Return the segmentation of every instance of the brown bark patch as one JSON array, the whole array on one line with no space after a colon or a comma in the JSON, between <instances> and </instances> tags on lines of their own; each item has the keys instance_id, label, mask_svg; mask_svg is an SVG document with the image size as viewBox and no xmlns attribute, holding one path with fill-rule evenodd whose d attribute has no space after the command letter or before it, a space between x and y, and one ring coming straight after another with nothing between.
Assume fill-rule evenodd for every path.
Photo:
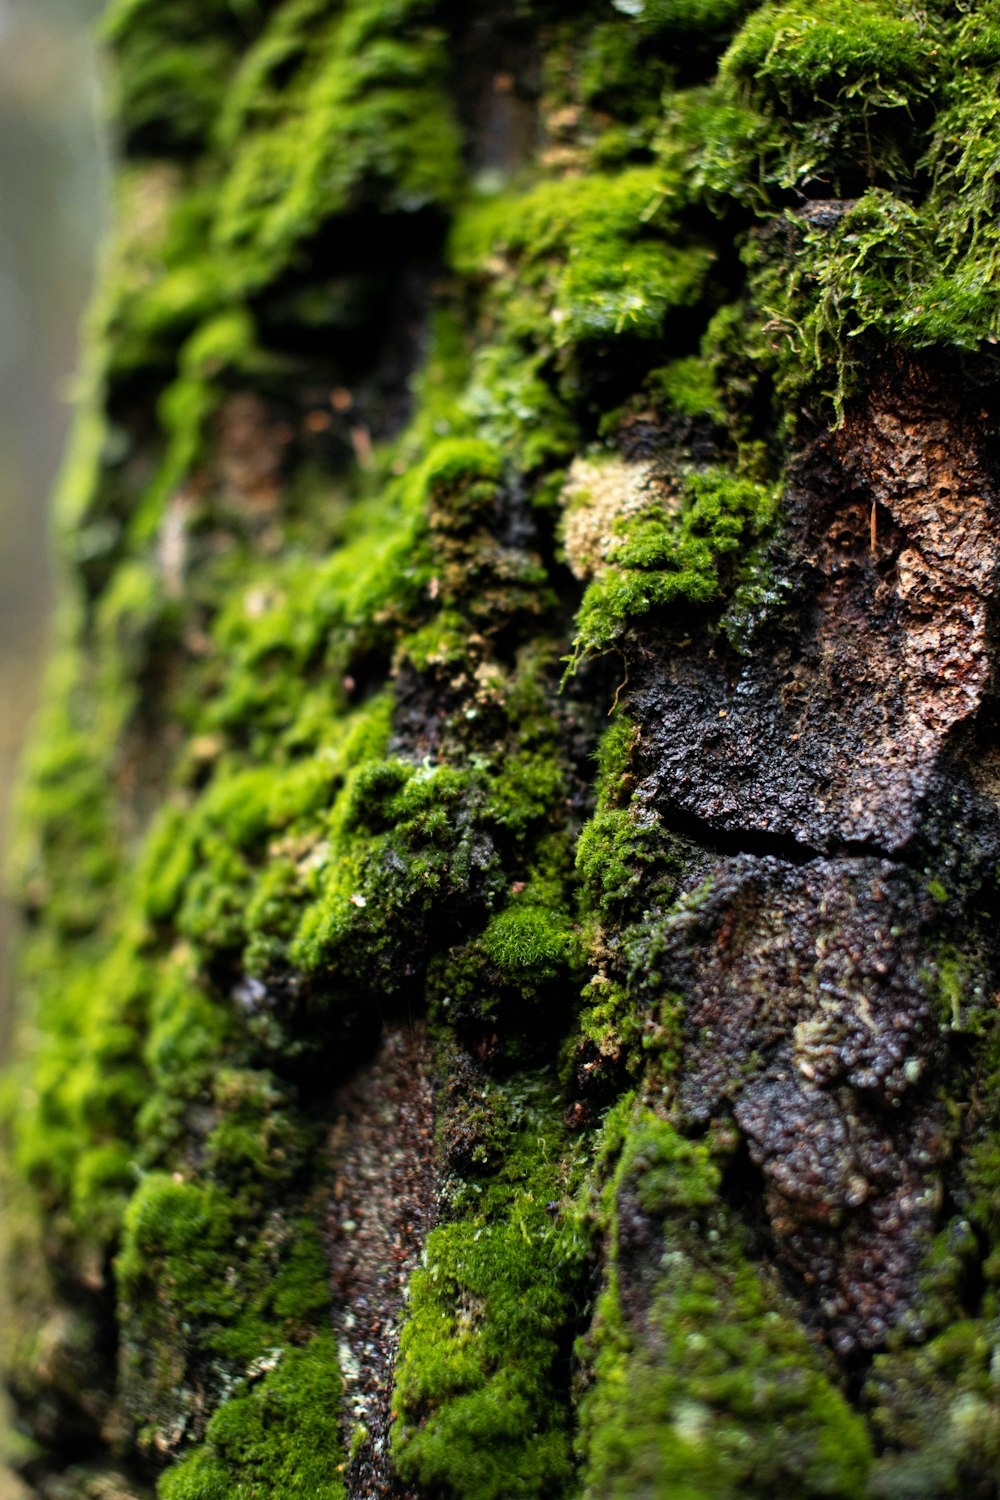
<instances>
[{"instance_id":1,"label":"brown bark patch","mask_svg":"<svg viewBox=\"0 0 1000 1500\"><path fill-rule=\"evenodd\" d=\"M373 1060L338 1092L332 1146L334 1181L328 1220L335 1331L345 1388L344 1425L347 1442L358 1427L367 1430L348 1465L345 1480L352 1500L409 1500L410 1493L395 1477L389 1454L389 1431L392 1419L391 1398L400 1324L408 1283L433 1222L435 1210L434 1133L434 1098L430 1075L430 1048L423 1024L388 1026Z\"/></svg>"},{"instance_id":2,"label":"brown bark patch","mask_svg":"<svg viewBox=\"0 0 1000 1500\"><path fill-rule=\"evenodd\" d=\"M851 843L895 854L911 840L919 825L921 806L950 735L977 715L991 687L990 618L1000 555L1000 509L995 481L982 452L977 414L912 370L876 382L839 432L817 444L793 469L785 504L785 536L773 560L801 601L753 655L738 658L721 639L704 635L648 657L636 704L646 732L649 792L660 804L726 833L766 833L821 851Z\"/></svg>"}]
</instances>

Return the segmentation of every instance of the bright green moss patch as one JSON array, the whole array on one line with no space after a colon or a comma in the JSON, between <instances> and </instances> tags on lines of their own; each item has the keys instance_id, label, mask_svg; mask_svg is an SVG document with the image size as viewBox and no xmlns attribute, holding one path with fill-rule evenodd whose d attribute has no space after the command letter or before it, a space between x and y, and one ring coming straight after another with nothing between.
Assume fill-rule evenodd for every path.
<instances>
[{"instance_id":1,"label":"bright green moss patch","mask_svg":"<svg viewBox=\"0 0 1000 1500\"><path fill-rule=\"evenodd\" d=\"M577 848L577 865L588 897L604 922L613 924L642 886L648 886L651 875L664 872L671 864L671 847L657 814L647 808L614 807L597 813L583 828Z\"/></svg>"},{"instance_id":2,"label":"bright green moss patch","mask_svg":"<svg viewBox=\"0 0 1000 1500\"><path fill-rule=\"evenodd\" d=\"M389 763L360 771L350 784L337 815L340 859L329 863L317 899L305 912L292 949L293 962L307 970L320 968L343 984L394 986L406 982L407 962L404 956L425 929L431 911L462 897L473 875L488 878L497 861L488 846L479 851L475 848L475 826L468 803L471 786L467 775L443 768L421 773L406 765Z\"/></svg>"},{"instance_id":3,"label":"bright green moss patch","mask_svg":"<svg viewBox=\"0 0 1000 1500\"><path fill-rule=\"evenodd\" d=\"M772 488L716 470L690 474L685 481L684 503L678 515L653 507L619 522L620 540L609 553L609 565L586 590L577 618L576 654L588 654L610 647L633 618L672 606L703 607L720 601L727 583L736 576L735 554L767 533L775 518L776 496Z\"/></svg>"},{"instance_id":4,"label":"bright green moss patch","mask_svg":"<svg viewBox=\"0 0 1000 1500\"><path fill-rule=\"evenodd\" d=\"M351 0L342 13L317 19L308 7L281 8L255 51L248 54L221 132L233 154L219 206L216 237L219 248L238 257L246 279L258 286L287 264L291 251L333 217L373 206L387 212L406 213L450 202L459 186L458 132L444 88L445 53L442 34L431 26L423 0ZM283 76L280 111L267 110L267 75L280 65ZM318 28L321 45L309 33Z\"/></svg>"},{"instance_id":5,"label":"bright green moss patch","mask_svg":"<svg viewBox=\"0 0 1000 1500\"><path fill-rule=\"evenodd\" d=\"M411 1316L402 1336L396 1390L401 1422L393 1438L396 1462L402 1478L474 1500L500 1500L511 1493L540 1497L566 1493L572 1467L565 1411L557 1392L560 1335L573 1317L572 1285L579 1270L578 1254L567 1264L567 1246L546 1219L543 1204L517 1205L517 1222L435 1230L427 1246L427 1267L416 1274L411 1289Z\"/></svg>"},{"instance_id":6,"label":"bright green moss patch","mask_svg":"<svg viewBox=\"0 0 1000 1500\"><path fill-rule=\"evenodd\" d=\"M566 1345L581 1305L588 1238L579 1215L556 1202L571 1183L572 1160L545 1093L553 1084L540 1077L522 1093L515 1083L492 1101L504 1119L506 1146L491 1179L479 1190L459 1195L467 1217L434 1230L428 1241L424 1264L412 1279L409 1316L401 1335L395 1394L394 1458L402 1479L466 1500L498 1500L512 1494L541 1499L569 1493L573 1470L565 1386Z\"/></svg>"},{"instance_id":7,"label":"bright green moss patch","mask_svg":"<svg viewBox=\"0 0 1000 1500\"><path fill-rule=\"evenodd\" d=\"M885 190L872 188L831 225L798 224L802 253L796 264L784 270L762 263L750 267L763 294L775 293L772 329L781 333L771 344L782 387L789 390L809 370L836 373L835 405L841 413L864 349L895 343L919 349L938 344L973 350L1000 338L1000 305L990 269L996 250L984 245L960 263L943 254L935 241L936 210L916 208Z\"/></svg>"},{"instance_id":8,"label":"bright green moss patch","mask_svg":"<svg viewBox=\"0 0 1000 1500\"><path fill-rule=\"evenodd\" d=\"M747 20L724 58L721 76L739 78L765 98L786 107L795 102L809 109L819 107L839 97L857 98L859 110L902 105L912 93L926 89L933 45L913 18L901 13L889 0L828 0L822 5L805 0L788 0L784 3L761 5Z\"/></svg>"},{"instance_id":9,"label":"bright green moss patch","mask_svg":"<svg viewBox=\"0 0 1000 1500\"><path fill-rule=\"evenodd\" d=\"M460 530L481 519L495 501L502 470L501 455L495 446L479 438L452 438L436 443L420 471L420 483L430 503L432 524L447 531Z\"/></svg>"},{"instance_id":10,"label":"bright green moss patch","mask_svg":"<svg viewBox=\"0 0 1000 1500\"><path fill-rule=\"evenodd\" d=\"M179 166L165 163L154 168L134 168L119 177L116 194L116 227L108 249L109 274L103 294L95 309L102 340L94 352L101 357L101 373L113 380L126 380L136 372L152 368L167 376L173 371L178 343L204 319L219 315L225 269L207 253L206 238L212 215L215 185L210 176L187 175Z\"/></svg>"},{"instance_id":11,"label":"bright green moss patch","mask_svg":"<svg viewBox=\"0 0 1000 1500\"><path fill-rule=\"evenodd\" d=\"M580 399L589 377L581 378L580 364L596 357L617 338L653 340L663 335L672 314L692 306L700 296L714 256L708 245L680 230L678 186L652 168L633 167L615 174L597 173L545 182L528 191L469 202L456 217L450 241L450 260L458 272L482 288L481 318L491 331L473 359L469 384L459 405L481 431L516 454L520 467L532 471L569 458L576 443Z\"/></svg>"},{"instance_id":12,"label":"bright green moss patch","mask_svg":"<svg viewBox=\"0 0 1000 1500\"><path fill-rule=\"evenodd\" d=\"M345 1493L342 1481L343 1454L336 1436L343 1387L330 1333L320 1332L303 1349L278 1347L263 1354L239 1385L236 1393L220 1405L208 1425L205 1443L181 1461L159 1481L158 1495L164 1500L268 1500L277 1495L302 1500L341 1500Z\"/></svg>"},{"instance_id":13,"label":"bright green moss patch","mask_svg":"<svg viewBox=\"0 0 1000 1500\"><path fill-rule=\"evenodd\" d=\"M520 900L492 919L480 939L487 958L498 967L520 977L525 976L541 982L554 977L561 969L579 962L575 932L565 918L543 907Z\"/></svg>"},{"instance_id":14,"label":"bright green moss patch","mask_svg":"<svg viewBox=\"0 0 1000 1500\"><path fill-rule=\"evenodd\" d=\"M558 348L603 340L624 332L637 337L657 337L669 312L696 300L712 257L707 249L693 244L683 250L666 249L662 240L672 225L672 197L655 170L634 168L614 176L591 176L544 184L516 199L487 200L466 209L455 224L451 252L456 269L468 275L482 275L491 257L504 256L508 269L493 294L511 336L535 341L542 338Z\"/></svg>"},{"instance_id":15,"label":"bright green moss patch","mask_svg":"<svg viewBox=\"0 0 1000 1500\"><path fill-rule=\"evenodd\" d=\"M848 0L820 4L794 1L757 8L737 35L720 66L720 84L761 114L758 123L748 118L744 175L751 176L754 147L760 154L766 179L784 187L821 183L841 192L860 175L878 181L904 176L914 127L913 111L934 89L938 50L927 32L888 0Z\"/></svg>"}]
</instances>

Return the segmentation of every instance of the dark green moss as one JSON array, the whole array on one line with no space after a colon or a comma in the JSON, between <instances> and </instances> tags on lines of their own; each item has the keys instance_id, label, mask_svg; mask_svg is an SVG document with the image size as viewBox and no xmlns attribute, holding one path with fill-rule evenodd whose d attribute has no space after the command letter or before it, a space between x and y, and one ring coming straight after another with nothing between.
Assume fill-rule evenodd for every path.
<instances>
[{"instance_id":1,"label":"dark green moss","mask_svg":"<svg viewBox=\"0 0 1000 1500\"><path fill-rule=\"evenodd\" d=\"M773 1489L794 1496L862 1496L872 1455L863 1422L851 1410L776 1289L749 1258L741 1227L719 1204L719 1170L706 1145L685 1140L666 1122L647 1113L626 1126L624 1145L608 1194L609 1272L582 1355L593 1365L592 1383L582 1399L579 1447L585 1463L585 1495L626 1497L645 1491L689 1497L730 1497ZM620 1215L638 1213L662 1225L664 1274L637 1320L635 1307L626 1317L618 1297L617 1262ZM622 1131L624 1104L607 1126L615 1135Z\"/></svg>"},{"instance_id":2,"label":"dark green moss","mask_svg":"<svg viewBox=\"0 0 1000 1500\"><path fill-rule=\"evenodd\" d=\"M167 154L195 149L204 141L224 94L225 80L233 67L237 49L252 27L256 6L231 6L224 0L210 0L206 5L175 5L167 11L149 0L116 0L103 19L103 35L116 50L114 109L129 148Z\"/></svg>"},{"instance_id":3,"label":"dark green moss","mask_svg":"<svg viewBox=\"0 0 1000 1500\"><path fill-rule=\"evenodd\" d=\"M281 8L255 51L249 52L220 132L231 154L217 219L216 240L219 250L235 257L244 277L255 286L267 282L287 263L292 251L331 218L375 205L385 212L413 213L430 205L445 205L455 196L459 182L458 131L443 88L446 55L443 35L429 24L429 7L421 0L353 0L341 14L316 18L310 5ZM280 108L268 109L268 75L281 67Z\"/></svg>"},{"instance_id":4,"label":"dark green moss","mask_svg":"<svg viewBox=\"0 0 1000 1500\"><path fill-rule=\"evenodd\" d=\"M588 903L605 925L614 926L642 885L648 890L666 875L677 856L657 814L632 801L627 755L618 773L604 770L598 790L598 810L581 832L577 847L576 861ZM603 755L610 757L611 748L630 747L632 730L624 716L605 736Z\"/></svg>"},{"instance_id":5,"label":"dark green moss","mask_svg":"<svg viewBox=\"0 0 1000 1500\"><path fill-rule=\"evenodd\" d=\"M1000 1418L997 1411L994 1380L995 1336L989 1323L958 1319L952 1327L920 1348L877 1356L865 1391L872 1410L872 1425L884 1452L873 1472L869 1493L877 1500L928 1500L932 1497L963 1494L982 1472L994 1472L1000 1455Z\"/></svg>"}]
</instances>

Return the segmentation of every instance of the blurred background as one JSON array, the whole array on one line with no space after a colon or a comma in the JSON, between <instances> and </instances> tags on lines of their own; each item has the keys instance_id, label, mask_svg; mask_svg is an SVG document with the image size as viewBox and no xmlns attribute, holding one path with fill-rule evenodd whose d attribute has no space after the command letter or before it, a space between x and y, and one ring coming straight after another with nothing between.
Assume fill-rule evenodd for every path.
<instances>
[{"instance_id":1,"label":"blurred background","mask_svg":"<svg viewBox=\"0 0 1000 1500\"><path fill-rule=\"evenodd\" d=\"M59 464L71 415L72 376L77 364L80 320L92 283L96 249L106 217L108 196L105 148L101 129L97 56L92 34L102 0L0 0L0 853L4 847L16 761L35 706L44 657L52 578L47 551L47 502ZM8 1034L11 997L11 912L0 903L0 1053ZM0 1500L24 1493L0 1468Z\"/></svg>"},{"instance_id":2,"label":"blurred background","mask_svg":"<svg viewBox=\"0 0 1000 1500\"><path fill-rule=\"evenodd\" d=\"M43 658L51 583L46 531L48 498L60 461L71 413L72 376L76 367L80 317L91 286L96 246L106 216L107 180L101 132L97 60L92 35L101 0L0 0L0 835L3 839L16 758L35 702ZM10 1002L9 912L0 925L0 1037L5 1035Z\"/></svg>"}]
</instances>

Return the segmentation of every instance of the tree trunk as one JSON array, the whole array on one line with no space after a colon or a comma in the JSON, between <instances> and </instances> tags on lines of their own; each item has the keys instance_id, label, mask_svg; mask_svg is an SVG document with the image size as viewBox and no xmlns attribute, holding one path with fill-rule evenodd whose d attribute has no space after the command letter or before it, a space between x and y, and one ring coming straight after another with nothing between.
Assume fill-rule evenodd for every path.
<instances>
[{"instance_id":1,"label":"tree trunk","mask_svg":"<svg viewBox=\"0 0 1000 1500\"><path fill-rule=\"evenodd\" d=\"M1000 1482L997 923L1000 779L996 722L997 409L1000 6L869 0L644 0L466 9L423 0L115 0L106 18L121 142L118 222L91 335L88 396L59 501L66 580L59 647L22 801L24 1059L9 1105L8 1228L17 1305L7 1369L26 1435L21 1467L38 1497L317 1500L996 1496Z\"/></svg>"}]
</instances>

